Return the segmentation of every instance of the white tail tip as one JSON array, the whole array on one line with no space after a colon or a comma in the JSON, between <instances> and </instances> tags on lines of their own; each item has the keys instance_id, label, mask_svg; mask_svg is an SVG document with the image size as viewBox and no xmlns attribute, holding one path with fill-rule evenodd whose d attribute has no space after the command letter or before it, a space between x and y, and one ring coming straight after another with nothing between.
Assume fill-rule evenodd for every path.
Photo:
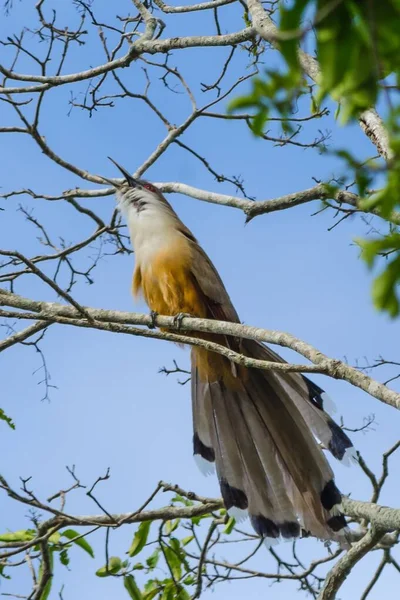
<instances>
[{"instance_id":1,"label":"white tail tip","mask_svg":"<svg viewBox=\"0 0 400 600\"><path fill-rule=\"evenodd\" d=\"M201 456L198 454L194 454L194 459L196 463L196 464L200 471L204 476L208 476L214 473L215 471L215 464L211 462L206 460Z\"/></svg>"},{"instance_id":2,"label":"white tail tip","mask_svg":"<svg viewBox=\"0 0 400 600\"><path fill-rule=\"evenodd\" d=\"M323 407L324 411L332 415L336 413L337 409L335 404L331 397L325 392L324 392L320 395L323 405Z\"/></svg>"},{"instance_id":3,"label":"white tail tip","mask_svg":"<svg viewBox=\"0 0 400 600\"><path fill-rule=\"evenodd\" d=\"M269 550L280 542L282 538L278 538L267 537L263 538L263 543L265 547Z\"/></svg>"},{"instance_id":4,"label":"white tail tip","mask_svg":"<svg viewBox=\"0 0 400 600\"><path fill-rule=\"evenodd\" d=\"M227 510L227 511L229 515L230 516L234 518L237 523L241 522L248 518L248 511L245 509L241 509L236 507L232 507Z\"/></svg>"},{"instance_id":5,"label":"white tail tip","mask_svg":"<svg viewBox=\"0 0 400 600\"><path fill-rule=\"evenodd\" d=\"M341 463L345 465L346 466L351 466L351 464L358 464L358 458L357 451L354 447L350 447L348 448L347 448L342 459L341 458Z\"/></svg>"}]
</instances>

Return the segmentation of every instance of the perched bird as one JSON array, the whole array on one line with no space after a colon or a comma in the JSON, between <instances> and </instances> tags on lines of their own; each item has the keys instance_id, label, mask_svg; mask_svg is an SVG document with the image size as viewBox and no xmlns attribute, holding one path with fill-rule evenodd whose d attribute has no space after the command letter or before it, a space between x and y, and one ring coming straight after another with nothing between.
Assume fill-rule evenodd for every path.
<instances>
[{"instance_id":1,"label":"perched bird","mask_svg":"<svg viewBox=\"0 0 400 600\"><path fill-rule=\"evenodd\" d=\"M238 520L248 515L255 531L270 544L278 539L298 537L302 529L321 539L334 539L346 545L346 521L340 511L341 495L334 482L334 475L321 447L330 451L335 458L347 463L354 455L354 449L348 436L331 418L326 411L327 396L320 387L299 373L255 369L236 365L221 355L193 345L191 352L191 386L193 417L193 452L200 469L207 474L216 469L226 510ZM113 160L126 179L115 188L119 207L127 221L136 261L133 279L133 294L142 294L151 311L164 315L176 316L183 313L198 317L239 323L239 318L221 279L214 266L189 229L185 226L157 187L146 181L134 178ZM285 362L276 353L259 342L222 335L190 332L200 338L211 340L250 357L270 361Z\"/></svg>"}]
</instances>

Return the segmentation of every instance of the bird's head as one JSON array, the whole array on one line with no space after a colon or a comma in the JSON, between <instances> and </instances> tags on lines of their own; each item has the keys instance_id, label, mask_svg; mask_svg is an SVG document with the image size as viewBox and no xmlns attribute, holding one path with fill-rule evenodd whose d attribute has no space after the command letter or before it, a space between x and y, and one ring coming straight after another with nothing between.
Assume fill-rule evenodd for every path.
<instances>
[{"instance_id":1,"label":"bird's head","mask_svg":"<svg viewBox=\"0 0 400 600\"><path fill-rule=\"evenodd\" d=\"M117 185L113 182L114 187L116 187L116 196L120 210L127 216L130 214L155 209L170 207L159 189L151 183L145 180L135 178L126 170L115 161L109 157L110 161L111 160L124 176L123 182Z\"/></svg>"},{"instance_id":2,"label":"bird's head","mask_svg":"<svg viewBox=\"0 0 400 600\"><path fill-rule=\"evenodd\" d=\"M148 181L134 178L130 173L109 157L125 178L122 182L117 182L103 178L115 187L119 210L124 214L129 230L132 243L136 253L136 260L140 256L142 261L146 262L154 253L167 245L171 245L171 240L189 240L196 243L195 238L182 222L172 207L158 188Z\"/></svg>"}]
</instances>

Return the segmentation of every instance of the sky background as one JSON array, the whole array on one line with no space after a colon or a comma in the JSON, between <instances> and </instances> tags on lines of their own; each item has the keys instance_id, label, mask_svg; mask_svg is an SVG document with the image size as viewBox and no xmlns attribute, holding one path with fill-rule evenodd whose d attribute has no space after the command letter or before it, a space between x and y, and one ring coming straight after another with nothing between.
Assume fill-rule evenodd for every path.
<instances>
[{"instance_id":1,"label":"sky background","mask_svg":"<svg viewBox=\"0 0 400 600\"><path fill-rule=\"evenodd\" d=\"M16 423L16 432L0 424L1 472L12 486L19 487L19 477L32 477L31 486L43 499L71 483L64 466L74 464L82 482L90 485L110 467L112 479L98 486L97 496L110 513L126 512L138 507L162 479L211 497L219 494L216 478L203 478L192 461L190 389L157 372L177 359L179 366L188 367L188 353L168 343L53 325L41 345L51 377L50 401L40 401L44 393L40 358L33 349L15 346L2 355L0 366L1 405ZM235 209L208 204L177 194L168 197L184 222L194 233L218 269L244 323L290 332L331 356L351 362L380 357L398 361L399 324L374 311L370 298L371 277L352 240L370 229L359 217L348 219L328 233L334 222L333 210L312 216L319 208L318 202L258 217L245 226L243 213ZM45 97L40 129L50 146L67 160L89 171L111 177L117 175L106 157L110 155L133 172L165 136L165 127L137 100L116 101L116 107L92 114L69 107L72 92L81 98L87 86L85 82L76 88L65 86L53 90ZM181 138L207 159L219 173L243 176L248 193L259 201L314 186L313 177L324 180L342 172L337 159L291 146L280 148L253 138L243 125L236 123L202 119ZM90 234L94 224L65 203L34 200L21 196L1 202L0 223L1 247L33 256L41 251L34 228L22 218L18 205L29 207L54 236L72 243ZM2 191L26 187L51 195L78 185L90 189L97 187L60 168L41 153L28 135L0 136L0 176ZM348 427L359 427L367 415L376 414L375 431L351 437L370 467L379 473L382 453L399 439L399 416L394 410L348 384L319 376L313 379L329 392ZM142 302L133 305L130 288L134 257L125 255L103 257L93 274L95 283L90 286L81 281L72 290L79 303L95 307L149 312ZM71 553L71 572L57 564L56 584L50 598L56 598L61 584L65 582L64 600L92 597L123 599L128 597L120 580L96 578L95 570L104 564L104 531L91 538L97 554L94 561L78 549ZM152 181L177 181L212 191L235 193L233 186L218 183L194 157L174 145L145 174ZM213 82L229 50L193 50L176 53L170 63L178 66L203 103L198 82ZM204 598L278 597L289 600L298 584L272 586L260 579L219 586L204 593ZM302 139L313 140L319 126L332 130L331 148L347 146L362 159L376 153L357 125L339 129L331 116L323 122L311 122ZM63 71L69 74L105 62L99 41L93 28L85 49L73 48ZM191 108L186 96L169 93L160 82L154 81L149 94L177 125ZM168 17L164 36L213 33L212 15ZM339 488L357 499L368 500L371 492L368 480L355 465L351 470L334 463ZM358 565L339 593L342 600L357 599L381 557L374 552ZM0 39L36 23L33 10L26 2L16 3L10 15L0 20ZM27 509L1 495L0 500L0 531L27 528ZM388 566L369 598L394 598L394 569ZM129 526L111 535L110 555L124 555L136 526ZM29 277L15 291L37 299L56 300L51 291ZM397 457L391 462L392 474L379 502L398 507ZM68 498L67 510L73 513L98 513L98 509L85 494L75 493ZM114 21L115 15L133 12L128 0L121 0L111 7L99 2L94 5L100 18ZM107 219L116 205L114 196L81 201ZM144 87L143 63L122 72L122 78L138 91ZM10 582L0 581L0 592L25 593L30 582L19 574ZM233 31L244 27L238 10L232 7L224 10L223 29ZM77 23L77 14L68 1L57 6L60 23ZM0 125L19 124L8 105L0 103ZM304 561L322 553L311 539L300 545ZM266 551L255 560L259 568L274 570L275 564ZM79 265L87 264L99 246L83 252ZM246 61L245 53L239 54L231 78ZM23 57L18 71L31 73L32 65ZM279 63L275 54L268 53L268 66ZM236 559L242 553L230 550L225 556ZM279 348L284 358L293 359L293 353ZM153 506L166 503L162 496ZM116 89L107 82L104 89Z\"/></svg>"}]
</instances>

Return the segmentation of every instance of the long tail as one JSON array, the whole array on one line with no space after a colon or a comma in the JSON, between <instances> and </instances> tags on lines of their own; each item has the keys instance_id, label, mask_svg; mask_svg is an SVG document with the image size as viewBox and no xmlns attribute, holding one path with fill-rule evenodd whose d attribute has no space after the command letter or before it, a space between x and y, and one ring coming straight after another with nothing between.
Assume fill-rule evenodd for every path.
<instances>
[{"instance_id":1,"label":"long tail","mask_svg":"<svg viewBox=\"0 0 400 600\"><path fill-rule=\"evenodd\" d=\"M334 539L346 545L346 522L338 507L341 502L341 495L334 482L333 473L317 440L337 458L346 462L352 456L353 448L349 438L324 410L324 391L300 374L252 369L237 371L234 383L231 377L205 377L201 363L205 358L201 350L194 348L192 352L192 389L194 436L194 455L202 471L210 474L215 464L225 505L229 513L239 520L248 514L256 532L270 542L282 538L298 537L302 529L321 539ZM253 341L244 340L241 350L248 356L282 362L282 359L265 346Z\"/></svg>"}]
</instances>

